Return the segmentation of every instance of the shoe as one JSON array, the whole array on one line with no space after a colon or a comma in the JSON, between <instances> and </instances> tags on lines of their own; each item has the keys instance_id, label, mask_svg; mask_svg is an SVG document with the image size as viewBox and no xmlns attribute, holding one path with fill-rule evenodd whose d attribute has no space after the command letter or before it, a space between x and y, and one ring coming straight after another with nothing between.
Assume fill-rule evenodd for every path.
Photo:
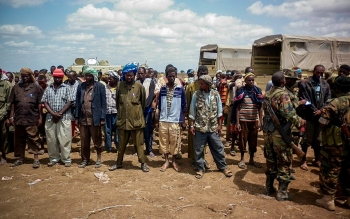
<instances>
[{"instance_id":1,"label":"shoe","mask_svg":"<svg viewBox=\"0 0 350 219\"><path fill-rule=\"evenodd\" d=\"M233 173L232 175L232 172L227 168L224 169L219 171L221 172L227 177L232 177Z\"/></svg>"},{"instance_id":2,"label":"shoe","mask_svg":"<svg viewBox=\"0 0 350 219\"><path fill-rule=\"evenodd\" d=\"M34 160L32 168L33 167L35 169L39 168L40 167L40 163L39 160Z\"/></svg>"},{"instance_id":3,"label":"shoe","mask_svg":"<svg viewBox=\"0 0 350 219\"><path fill-rule=\"evenodd\" d=\"M142 163L141 166L141 170L144 172L149 172L149 169L146 163Z\"/></svg>"},{"instance_id":4,"label":"shoe","mask_svg":"<svg viewBox=\"0 0 350 219\"><path fill-rule=\"evenodd\" d=\"M1 158L0 165L3 165L7 163L6 159L2 157Z\"/></svg>"},{"instance_id":5,"label":"shoe","mask_svg":"<svg viewBox=\"0 0 350 219\"><path fill-rule=\"evenodd\" d=\"M326 209L330 211L334 211L335 209L334 196L332 195L322 195L324 196L320 199L316 199L316 205L317 205Z\"/></svg>"},{"instance_id":6,"label":"shoe","mask_svg":"<svg viewBox=\"0 0 350 219\"><path fill-rule=\"evenodd\" d=\"M287 192L288 187L289 183L290 182L279 181L278 191L276 196L276 200L279 201L284 201L289 199L289 196Z\"/></svg>"},{"instance_id":7,"label":"shoe","mask_svg":"<svg viewBox=\"0 0 350 219\"><path fill-rule=\"evenodd\" d=\"M85 168L88 164L88 162L86 161L82 161L78 166L78 168Z\"/></svg>"},{"instance_id":8,"label":"shoe","mask_svg":"<svg viewBox=\"0 0 350 219\"><path fill-rule=\"evenodd\" d=\"M272 175L266 175L266 181L265 186L267 194L267 195L271 195L275 194L277 190L276 189L274 186L274 181L276 177Z\"/></svg>"},{"instance_id":9,"label":"shoe","mask_svg":"<svg viewBox=\"0 0 350 219\"><path fill-rule=\"evenodd\" d=\"M67 162L66 164L65 162L65 167L71 167L71 162Z\"/></svg>"},{"instance_id":10,"label":"shoe","mask_svg":"<svg viewBox=\"0 0 350 219\"><path fill-rule=\"evenodd\" d=\"M154 158L155 156L153 152L152 151L148 153L150 154L148 154L150 158Z\"/></svg>"},{"instance_id":11,"label":"shoe","mask_svg":"<svg viewBox=\"0 0 350 219\"><path fill-rule=\"evenodd\" d=\"M123 168L123 166L118 164L115 164L107 169L110 171L113 171L117 169Z\"/></svg>"},{"instance_id":12,"label":"shoe","mask_svg":"<svg viewBox=\"0 0 350 219\"><path fill-rule=\"evenodd\" d=\"M52 167L56 165L57 164L59 163L56 161L52 161L47 164L48 167Z\"/></svg>"},{"instance_id":13,"label":"shoe","mask_svg":"<svg viewBox=\"0 0 350 219\"><path fill-rule=\"evenodd\" d=\"M10 165L10 167L14 167L19 166L24 164L24 162L20 160L16 160L15 162Z\"/></svg>"},{"instance_id":14,"label":"shoe","mask_svg":"<svg viewBox=\"0 0 350 219\"><path fill-rule=\"evenodd\" d=\"M100 168L102 165L101 161L99 160L97 160L95 164L95 168Z\"/></svg>"}]
</instances>

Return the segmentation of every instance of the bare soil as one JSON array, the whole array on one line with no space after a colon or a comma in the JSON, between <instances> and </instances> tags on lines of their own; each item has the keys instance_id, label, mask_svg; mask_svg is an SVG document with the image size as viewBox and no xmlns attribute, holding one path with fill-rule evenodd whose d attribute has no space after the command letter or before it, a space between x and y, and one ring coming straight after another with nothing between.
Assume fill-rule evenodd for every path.
<instances>
[{"instance_id":1,"label":"bare soil","mask_svg":"<svg viewBox=\"0 0 350 219\"><path fill-rule=\"evenodd\" d=\"M265 178L264 169L265 165L262 149L262 135L259 136L259 147L256 156L257 161L263 164L263 168L259 169L248 165L247 170L238 169L239 151L234 158L228 154L230 147L225 148L227 163L234 174L232 178L226 178L222 173L217 171L210 152L205 155L212 167L204 175L202 179L198 180L187 156L187 130L182 135L183 145L182 143L183 158L179 160L182 169L179 173L170 168L164 172L159 171L164 161L159 154L157 144L153 147L157 157L149 160L150 173L142 173L136 156L132 155L135 151L132 145L128 146L125 156L124 168L109 173L108 167L112 165L116 157L116 153L103 154L103 166L99 169L95 169L93 164L83 169L77 168L80 161L79 148L75 142L72 150L73 166L68 168L61 165L47 168L48 154L39 157L42 164L39 169L32 169L32 156L27 154L28 159L24 165L13 168L8 164L0 166L0 177L13 176L12 180L0 180L0 218L135 218L297 218L350 218L350 210L337 201L336 212L330 212L322 208L315 206L315 199L320 197L318 190L318 168L310 166L309 171L302 171L298 166L299 162L296 158L294 164L297 179L290 184L289 191L292 197L292 201L278 202L272 197L266 196L264 186ZM100 171L105 172L110 178L108 183L101 182L93 174ZM43 180L33 185L27 184L38 179ZM15 160L11 154L8 161L12 162ZM95 159L96 155L93 149L92 159ZM308 158L311 162L311 152Z\"/></svg>"}]
</instances>

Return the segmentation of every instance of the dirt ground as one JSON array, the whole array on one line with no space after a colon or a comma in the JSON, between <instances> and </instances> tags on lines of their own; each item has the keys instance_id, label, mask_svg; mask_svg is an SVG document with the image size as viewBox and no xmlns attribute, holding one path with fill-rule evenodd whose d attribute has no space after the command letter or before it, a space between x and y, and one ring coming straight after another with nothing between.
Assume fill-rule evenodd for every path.
<instances>
[{"instance_id":1,"label":"dirt ground","mask_svg":"<svg viewBox=\"0 0 350 219\"><path fill-rule=\"evenodd\" d=\"M79 148L75 142L72 150L73 166L66 169L63 164L47 168L48 158L47 153L39 158L42 164L39 169L32 169L32 156L27 156L28 158L25 165L13 168L8 164L0 166L1 176L14 177L10 180L0 180L0 218L110 218L274 218L350 218L350 210L337 201L336 212L330 212L314 205L316 199L320 197L318 190L318 169L312 166L308 172L303 171L298 168L298 160L294 159L294 165L297 179L290 184L289 191L293 197L291 201L279 202L272 197L264 196L265 167L262 149L262 135L259 136L259 148L255 158L264 165L262 169L249 166L244 170L238 168L239 151L235 157L228 155L229 147L225 148L227 163L234 174L232 178L226 178L222 173L217 171L210 153L206 154L206 158L212 166L211 170L207 171L201 180L196 179L190 161L187 157L187 131L182 133L182 147L183 157L179 162L182 169L179 174L172 169L162 172L158 171L164 162L159 154L157 144L153 147L157 157L149 160L150 173L142 173L136 156L133 156L134 150L133 146L129 145L126 152L124 163L124 168L109 173L108 168L116 158L116 153L103 154L103 166L96 170L92 164L84 169L76 167L80 161ZM108 183L104 183L93 175L101 171L107 173L110 179ZM42 180L33 185L27 184L38 179ZM13 163L14 159L11 153L8 161ZM96 154L93 150L92 157L94 162Z\"/></svg>"}]
</instances>

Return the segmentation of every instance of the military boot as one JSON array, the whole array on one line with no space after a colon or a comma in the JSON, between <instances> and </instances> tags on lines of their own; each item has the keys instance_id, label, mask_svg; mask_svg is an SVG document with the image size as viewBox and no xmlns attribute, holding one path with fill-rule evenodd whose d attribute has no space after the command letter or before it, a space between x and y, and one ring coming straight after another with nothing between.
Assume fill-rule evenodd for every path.
<instances>
[{"instance_id":1,"label":"military boot","mask_svg":"<svg viewBox=\"0 0 350 219\"><path fill-rule=\"evenodd\" d=\"M284 201L289 199L289 195L288 195L287 191L289 183L290 182L279 181L278 191L276 196L276 200L280 201Z\"/></svg>"},{"instance_id":2,"label":"military boot","mask_svg":"<svg viewBox=\"0 0 350 219\"><path fill-rule=\"evenodd\" d=\"M271 175L266 175L266 184L265 184L267 195L271 195L276 193L276 188L274 187L274 183L275 177Z\"/></svg>"},{"instance_id":3,"label":"military boot","mask_svg":"<svg viewBox=\"0 0 350 219\"><path fill-rule=\"evenodd\" d=\"M334 211L335 209L334 196L332 195L322 195L324 196L320 199L316 199L316 203L317 205L326 209L330 211Z\"/></svg>"}]
</instances>

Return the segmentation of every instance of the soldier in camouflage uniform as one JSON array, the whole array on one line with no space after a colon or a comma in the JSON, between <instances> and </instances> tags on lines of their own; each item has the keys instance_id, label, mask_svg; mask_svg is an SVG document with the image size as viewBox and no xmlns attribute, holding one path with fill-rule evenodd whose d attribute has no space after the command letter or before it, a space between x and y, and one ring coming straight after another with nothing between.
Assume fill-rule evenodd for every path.
<instances>
[{"instance_id":1,"label":"soldier in camouflage uniform","mask_svg":"<svg viewBox=\"0 0 350 219\"><path fill-rule=\"evenodd\" d=\"M11 90L12 87L10 83L5 79L5 75L0 72L1 73L0 78L0 149L2 154L0 164L5 164L6 162L6 158L5 143L7 140L7 136L6 125L10 123L9 122L8 118L10 107L9 97Z\"/></svg>"},{"instance_id":2,"label":"soldier in camouflage uniform","mask_svg":"<svg viewBox=\"0 0 350 219\"><path fill-rule=\"evenodd\" d=\"M292 148L287 145L283 140L280 134L274 125L274 124L264 106L265 114L263 124L263 129L265 133L264 138L264 155L266 159L266 189L268 194L272 194L276 192L276 190L273 186L276 177L279 182L278 192L276 198L279 201L283 201L288 199L287 187L290 182L290 168L292 160ZM282 126L286 126L288 122L296 127L300 127L305 124L305 121L298 117L291 101L290 95L284 88L285 82L284 73L280 71L271 76L274 87L266 93L265 97L275 112ZM286 133L290 134L291 131L289 127Z\"/></svg>"},{"instance_id":3,"label":"soldier in camouflage uniform","mask_svg":"<svg viewBox=\"0 0 350 219\"><path fill-rule=\"evenodd\" d=\"M346 137L341 127L345 128L349 130L350 120L350 78L342 75L336 78L334 83L339 94L339 97L334 99L326 106L322 109L322 113L319 122L320 126L323 127L322 132L321 166L319 175L320 181L320 186L323 196L321 199L317 199L316 204L329 210L335 210L334 198L339 180L343 188L344 195L347 196L347 204L350 208L350 149L349 140L350 136Z\"/></svg>"}]
</instances>

